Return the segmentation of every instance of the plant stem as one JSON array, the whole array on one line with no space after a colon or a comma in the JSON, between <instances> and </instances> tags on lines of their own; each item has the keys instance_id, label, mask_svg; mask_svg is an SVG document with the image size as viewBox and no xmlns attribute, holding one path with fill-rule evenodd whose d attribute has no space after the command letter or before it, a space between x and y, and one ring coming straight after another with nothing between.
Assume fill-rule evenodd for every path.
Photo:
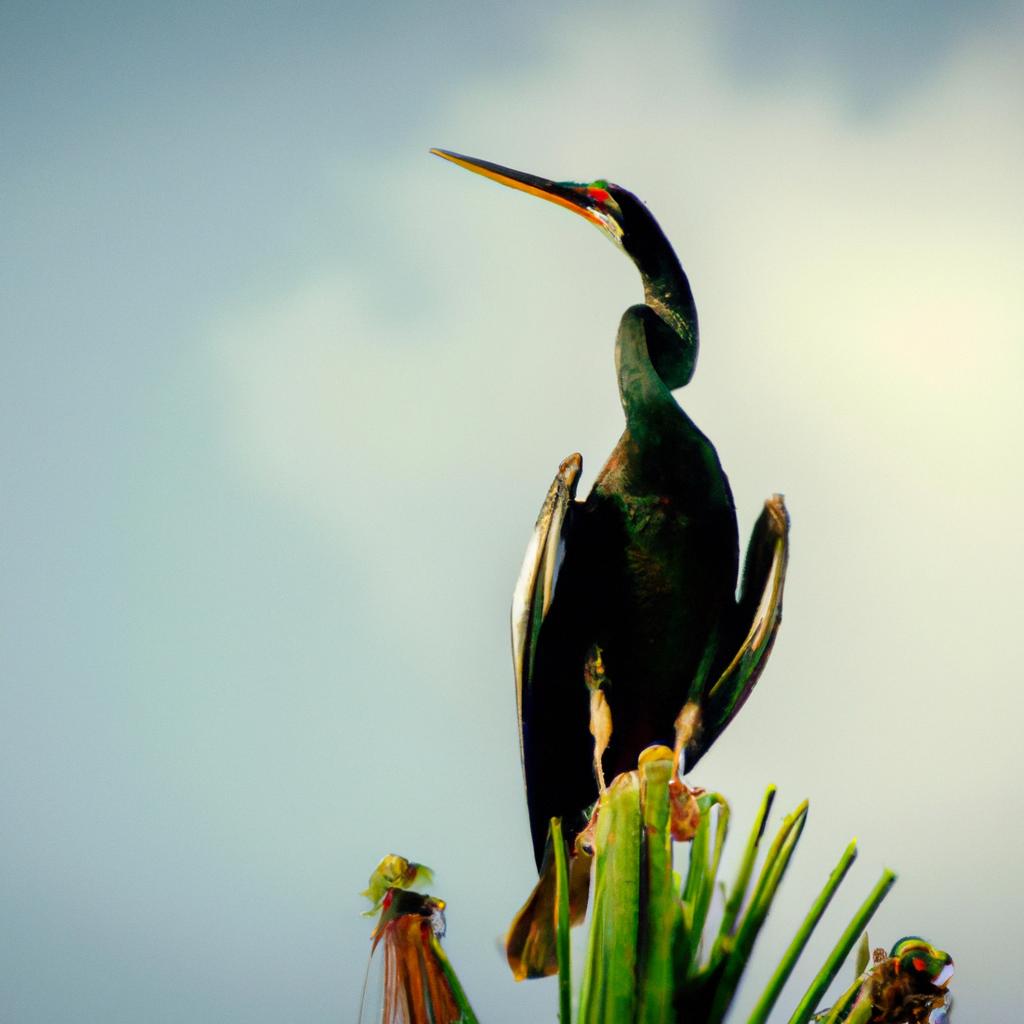
<instances>
[{"instance_id":1,"label":"plant stem","mask_svg":"<svg viewBox=\"0 0 1024 1024\"><path fill-rule=\"evenodd\" d=\"M749 1019L747 1024L763 1024L767 1019L805 946L857 855L856 841L852 841L844 852L786 951Z\"/></svg>"},{"instance_id":2,"label":"plant stem","mask_svg":"<svg viewBox=\"0 0 1024 1024\"><path fill-rule=\"evenodd\" d=\"M808 805L806 799L797 809L785 818L768 851L748 907L737 929L734 941L726 956L724 966L708 1016L708 1021L717 1024L722 1021L731 1003L752 951L753 947L799 839L807 818Z\"/></svg>"},{"instance_id":3,"label":"plant stem","mask_svg":"<svg viewBox=\"0 0 1024 1024\"><path fill-rule=\"evenodd\" d=\"M600 798L595 837L595 875L593 912L579 1016L581 1024L606 1024L632 1021L635 1016L641 834L640 789L637 771L619 775Z\"/></svg>"},{"instance_id":4,"label":"plant stem","mask_svg":"<svg viewBox=\"0 0 1024 1024\"><path fill-rule=\"evenodd\" d=\"M550 830L554 853L556 873L556 945L558 964L559 992L559 1024L571 1024L571 984L570 927L569 921L570 911L568 868L565 842L563 838L560 818L551 818Z\"/></svg>"},{"instance_id":5,"label":"plant stem","mask_svg":"<svg viewBox=\"0 0 1024 1024\"><path fill-rule=\"evenodd\" d=\"M832 981L870 919L890 890L896 879L896 875L887 869L883 873L878 883L852 919L821 970L815 978L789 1021L789 1024L806 1024L814 1012L814 1008Z\"/></svg>"},{"instance_id":6,"label":"plant stem","mask_svg":"<svg viewBox=\"0 0 1024 1024\"><path fill-rule=\"evenodd\" d=\"M646 752L640 757L642 834L642 880L639 922L638 1001L636 1020L639 1024L661 1024L671 1018L674 990L672 943L680 910L672 874L672 842L670 828L671 811L669 786L674 770L672 751L666 747Z\"/></svg>"},{"instance_id":7,"label":"plant stem","mask_svg":"<svg viewBox=\"0 0 1024 1024\"><path fill-rule=\"evenodd\" d=\"M774 785L770 785L767 789L745 849L734 885L726 903L713 957L720 951L722 945L731 937L735 922L743 903L755 862L758 846L765 829L769 812L777 790Z\"/></svg>"},{"instance_id":8,"label":"plant stem","mask_svg":"<svg viewBox=\"0 0 1024 1024\"><path fill-rule=\"evenodd\" d=\"M449 960L436 936L431 936L431 947L449 984L452 993L461 1015L460 1020L461 1024L479 1024L478 1020L454 971Z\"/></svg>"}]
</instances>

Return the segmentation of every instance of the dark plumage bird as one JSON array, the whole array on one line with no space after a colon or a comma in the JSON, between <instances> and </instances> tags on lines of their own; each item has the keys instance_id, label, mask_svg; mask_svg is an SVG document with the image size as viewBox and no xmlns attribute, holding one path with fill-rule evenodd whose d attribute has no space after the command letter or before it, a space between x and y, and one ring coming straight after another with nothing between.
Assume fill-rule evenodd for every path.
<instances>
[{"instance_id":1,"label":"dark plumage bird","mask_svg":"<svg viewBox=\"0 0 1024 1024\"><path fill-rule=\"evenodd\" d=\"M582 826L597 795L586 671L599 654L613 723L612 739L602 759L607 777L635 768L639 752L653 743L672 745L690 771L750 694L779 628L789 521L780 495L769 499L753 530L737 599L738 535L732 492L713 445L673 398L672 391L690 382L698 353L697 316L689 282L668 240L646 206L630 191L602 180L587 183L555 182L442 150L432 152L470 170L573 210L597 226L632 259L641 275L645 301L624 311L614 350L626 428L585 501L574 500L582 459L574 454L562 463L539 516L513 601L513 641L523 762L535 857L541 868L550 818L561 817L570 839Z\"/></svg>"}]
</instances>

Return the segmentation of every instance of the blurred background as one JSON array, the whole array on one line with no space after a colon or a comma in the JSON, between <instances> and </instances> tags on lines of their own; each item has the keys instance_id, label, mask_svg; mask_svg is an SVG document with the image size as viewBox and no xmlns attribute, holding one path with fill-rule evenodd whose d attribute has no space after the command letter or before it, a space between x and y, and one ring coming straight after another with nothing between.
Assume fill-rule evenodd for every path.
<instances>
[{"instance_id":1,"label":"blurred background","mask_svg":"<svg viewBox=\"0 0 1024 1024\"><path fill-rule=\"evenodd\" d=\"M1021 999L1015 930L1023 916L1020 733L1022 427L1024 25L1017 4L513 4L29 3L0 4L0 501L2 505L0 784L0 1017L6 1022L353 1022L370 945L359 892L380 855L393 850L431 865L449 908L448 950L483 1021L553 1021L555 987L511 982L497 944L534 878L517 750L507 624L510 591L539 505L560 458L583 452L586 490L622 428L611 358L618 315L641 296L634 267L579 219L446 165L426 152L438 145L555 178L616 180L647 200L688 269L702 318L702 361L680 401L716 444L733 486L744 538L767 494L784 491L794 522L785 621L772 661L755 694L693 779L730 796L736 817L732 859L766 783L778 784L780 811L810 797L810 822L740 1002L747 1007L846 842L856 834L862 854L779 1007L781 1021L884 865L901 877L870 929L875 946L917 932L955 955L958 1018L1007 1019Z\"/></svg>"}]
</instances>

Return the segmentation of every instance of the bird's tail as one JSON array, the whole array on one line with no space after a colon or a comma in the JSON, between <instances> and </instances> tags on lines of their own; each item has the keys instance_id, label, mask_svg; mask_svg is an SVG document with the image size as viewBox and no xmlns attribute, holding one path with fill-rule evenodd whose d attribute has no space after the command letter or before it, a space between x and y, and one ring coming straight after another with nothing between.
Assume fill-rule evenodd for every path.
<instances>
[{"instance_id":1,"label":"bird's tail","mask_svg":"<svg viewBox=\"0 0 1024 1024\"><path fill-rule=\"evenodd\" d=\"M558 971L556 940L557 920L556 886L557 880L555 861L550 833L545 848L538 880L527 900L515 916L506 937L506 956L515 980L555 975ZM570 925L575 926L583 922L586 915L589 892L592 857L577 845L569 864Z\"/></svg>"}]
</instances>

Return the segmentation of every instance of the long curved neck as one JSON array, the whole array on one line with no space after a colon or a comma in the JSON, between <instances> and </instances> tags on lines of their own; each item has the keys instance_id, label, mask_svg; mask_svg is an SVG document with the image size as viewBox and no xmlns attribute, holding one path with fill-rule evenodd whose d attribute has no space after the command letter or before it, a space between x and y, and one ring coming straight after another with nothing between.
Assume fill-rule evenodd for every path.
<instances>
[{"instance_id":1,"label":"long curved neck","mask_svg":"<svg viewBox=\"0 0 1024 1024\"><path fill-rule=\"evenodd\" d=\"M643 430L664 414L672 415L682 412L671 393L670 385L656 368L651 349L668 351L670 345L678 345L677 336L650 304L638 304L627 309L622 316L616 340L616 365L621 403L631 430Z\"/></svg>"},{"instance_id":2,"label":"long curved neck","mask_svg":"<svg viewBox=\"0 0 1024 1024\"><path fill-rule=\"evenodd\" d=\"M655 313L662 326L655 325L648 332L648 347L652 366L670 390L681 387L689 382L694 373L699 349L699 337L697 313L688 279L669 243L652 218L652 225L659 237L651 240L643 259L634 260L641 275L646 305Z\"/></svg>"},{"instance_id":3,"label":"long curved neck","mask_svg":"<svg viewBox=\"0 0 1024 1024\"><path fill-rule=\"evenodd\" d=\"M646 304L661 324L648 323L647 338L650 361L658 375L670 390L684 386L692 378L698 354L698 319L689 281L669 241L648 208L632 193L617 187L615 193L627 226L620 245L633 261L641 276Z\"/></svg>"},{"instance_id":4,"label":"long curved neck","mask_svg":"<svg viewBox=\"0 0 1024 1024\"><path fill-rule=\"evenodd\" d=\"M699 347L697 314L688 280L675 254L654 220L650 218L643 254L634 256L644 287L645 304L630 307L623 315L616 341L616 358L620 397L627 419L633 427L663 411L676 416L681 411L670 392L688 383L694 372Z\"/></svg>"},{"instance_id":5,"label":"long curved neck","mask_svg":"<svg viewBox=\"0 0 1024 1024\"><path fill-rule=\"evenodd\" d=\"M643 275L645 302L664 326L664 330L655 329L649 340L651 363L669 389L685 386L693 376L699 349L699 340L696 310L686 276L680 268L678 279L664 278L653 280Z\"/></svg>"},{"instance_id":6,"label":"long curved neck","mask_svg":"<svg viewBox=\"0 0 1024 1024\"><path fill-rule=\"evenodd\" d=\"M602 486L606 489L673 496L696 501L712 500L730 501L728 486L713 446L675 400L665 379L656 370L650 353L658 346L679 345L678 336L650 304L637 304L626 310L621 320L616 343L616 359L620 396L628 428L620 443L625 458L614 467L614 481L605 481Z\"/></svg>"}]
</instances>

